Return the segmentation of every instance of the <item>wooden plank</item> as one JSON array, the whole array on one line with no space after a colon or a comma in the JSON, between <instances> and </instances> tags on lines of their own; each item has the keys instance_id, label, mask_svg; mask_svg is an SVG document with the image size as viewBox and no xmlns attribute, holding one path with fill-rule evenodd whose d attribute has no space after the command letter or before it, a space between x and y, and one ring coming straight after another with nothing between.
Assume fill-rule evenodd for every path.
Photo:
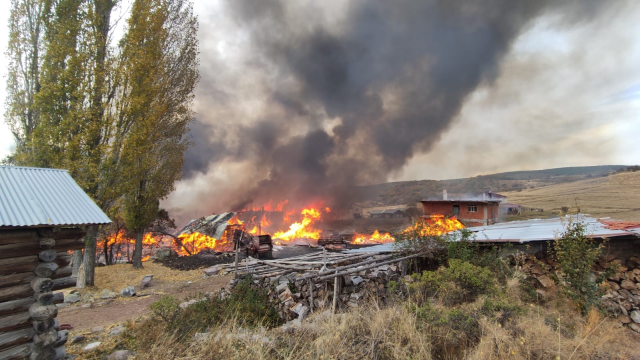
<instances>
[{"instance_id":1,"label":"wooden plank","mask_svg":"<svg viewBox=\"0 0 640 360\"><path fill-rule=\"evenodd\" d=\"M5 332L17 329L23 328L26 326L31 324L31 320L28 311L23 312L3 317L0 317L0 332Z\"/></svg>"},{"instance_id":2,"label":"wooden plank","mask_svg":"<svg viewBox=\"0 0 640 360\"><path fill-rule=\"evenodd\" d=\"M21 299L28 297L33 295L34 291L29 284L22 284L11 287L4 288L0 289L0 302L4 302L12 300Z\"/></svg>"},{"instance_id":3,"label":"wooden plank","mask_svg":"<svg viewBox=\"0 0 640 360\"><path fill-rule=\"evenodd\" d=\"M423 253L421 254L417 254L400 258L392 259L393 260L384 261L367 266L361 267L357 264L351 265L354 267L344 271L329 275L319 277L313 280L317 282L327 280L335 277L342 276L362 271L380 266L414 258L428 256Z\"/></svg>"},{"instance_id":4,"label":"wooden plank","mask_svg":"<svg viewBox=\"0 0 640 360\"><path fill-rule=\"evenodd\" d=\"M28 284L36 275L32 272L27 272L23 273L19 273L7 275L0 275L0 288L4 288L21 284Z\"/></svg>"},{"instance_id":5,"label":"wooden plank","mask_svg":"<svg viewBox=\"0 0 640 360\"><path fill-rule=\"evenodd\" d=\"M19 257L12 258L0 259L0 275L5 275L24 272L29 272L33 271L38 264L38 259L37 255L33 255L29 256Z\"/></svg>"},{"instance_id":6,"label":"wooden plank","mask_svg":"<svg viewBox=\"0 0 640 360\"><path fill-rule=\"evenodd\" d=\"M28 310L28 309L36 300L30 296L25 298L14 300L3 302L0 303L0 316L2 316Z\"/></svg>"},{"instance_id":7,"label":"wooden plank","mask_svg":"<svg viewBox=\"0 0 640 360\"><path fill-rule=\"evenodd\" d=\"M0 351L0 359L7 360L17 360L24 359L28 358L32 350L32 343L27 343L4 350Z\"/></svg>"},{"instance_id":8,"label":"wooden plank","mask_svg":"<svg viewBox=\"0 0 640 360\"><path fill-rule=\"evenodd\" d=\"M27 328L25 328L4 333L0 333L0 350L8 349L8 348L29 342L32 342L33 336L35 335L35 331L30 324Z\"/></svg>"},{"instance_id":9,"label":"wooden plank","mask_svg":"<svg viewBox=\"0 0 640 360\"><path fill-rule=\"evenodd\" d=\"M0 232L0 245L12 244L24 242L29 242L36 241L38 237L37 231L33 230L4 230Z\"/></svg>"},{"instance_id":10,"label":"wooden plank","mask_svg":"<svg viewBox=\"0 0 640 360\"><path fill-rule=\"evenodd\" d=\"M23 241L23 242L11 244L4 245L0 245L0 259L9 258L19 257L31 255L39 254L41 250L38 241Z\"/></svg>"}]
</instances>

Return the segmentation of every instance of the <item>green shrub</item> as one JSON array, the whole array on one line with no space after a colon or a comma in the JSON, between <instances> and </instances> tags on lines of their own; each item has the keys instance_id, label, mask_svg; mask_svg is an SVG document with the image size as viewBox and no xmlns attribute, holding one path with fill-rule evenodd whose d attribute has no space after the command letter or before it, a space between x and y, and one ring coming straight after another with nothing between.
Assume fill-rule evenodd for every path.
<instances>
[{"instance_id":1,"label":"green shrub","mask_svg":"<svg viewBox=\"0 0 640 360\"><path fill-rule=\"evenodd\" d=\"M473 301L478 295L491 293L494 289L496 285L495 276L489 269L476 266L470 263L455 259L449 259L449 267L441 267L435 271L425 271L420 274L411 275L416 281L410 285L410 290L418 294L429 297L434 296L442 299L449 303L459 303Z\"/></svg>"},{"instance_id":2,"label":"green shrub","mask_svg":"<svg viewBox=\"0 0 640 360\"><path fill-rule=\"evenodd\" d=\"M414 306L410 307L410 311L416 315L419 329L429 331L433 337L432 340L432 353L435 358L461 358L461 349L474 345L479 341L481 334L481 328L478 319L477 314L460 309L453 309L433 308L428 303L420 307Z\"/></svg>"},{"instance_id":3,"label":"green shrub","mask_svg":"<svg viewBox=\"0 0 640 360\"><path fill-rule=\"evenodd\" d=\"M191 305L185 309L181 309L177 300L170 296L164 296L157 302L149 305L155 315L165 322L168 329L174 332L180 337L190 336L195 332L201 332L221 324L226 320L232 318L243 327L255 327L259 326L272 327L277 326L281 321L276 310L270 302L266 290L252 287L251 279L247 278L236 285L231 294L223 300L218 297L206 298Z\"/></svg>"},{"instance_id":4,"label":"green shrub","mask_svg":"<svg viewBox=\"0 0 640 360\"><path fill-rule=\"evenodd\" d=\"M150 307L153 313L164 321L169 324L173 324L175 319L180 311L179 304L178 300L173 297L168 295L164 295L158 301L151 304Z\"/></svg>"},{"instance_id":5,"label":"green shrub","mask_svg":"<svg viewBox=\"0 0 640 360\"><path fill-rule=\"evenodd\" d=\"M604 244L599 244L593 239L587 236L586 225L579 221L570 220L567 224L563 233L554 241L552 250L559 264L559 268L562 272L561 290L575 305L582 314L586 314L591 308L599 306L599 298L602 290L597 286L616 269L611 268L601 274L593 282L591 269L599 258Z\"/></svg>"}]
</instances>

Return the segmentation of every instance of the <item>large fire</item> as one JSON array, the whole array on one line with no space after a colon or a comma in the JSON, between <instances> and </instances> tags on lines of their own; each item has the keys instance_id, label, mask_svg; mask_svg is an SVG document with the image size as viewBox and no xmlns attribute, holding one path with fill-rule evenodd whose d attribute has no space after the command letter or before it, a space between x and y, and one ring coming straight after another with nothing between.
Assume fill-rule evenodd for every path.
<instances>
[{"instance_id":1,"label":"large fire","mask_svg":"<svg viewBox=\"0 0 640 360\"><path fill-rule=\"evenodd\" d=\"M322 236L322 230L315 227L324 215L331 214L331 209L320 203L315 206L309 206L297 211L291 209L290 203L286 200L275 204L271 201L258 207L253 207L245 209L229 220L230 229L241 227L250 234L254 235L271 234L276 244L302 239L307 240L319 240ZM157 235L150 233L145 234L143 238L144 260L148 260L154 253L153 249L163 246L170 246L178 255L196 254L203 251L215 251L220 252L233 250L233 243L228 237L228 230L218 239L199 233L183 234L178 236L178 242L169 236ZM433 215L428 218L417 221L402 231L404 235L423 236L436 236L464 228L463 224L455 217L448 218L443 215ZM105 249L111 248L110 258L131 260L132 252L135 245L135 238L128 237L124 230L106 237ZM376 230L371 234L352 233L351 243L360 245L389 243L395 241L394 236L387 232L380 232ZM282 220L273 221L274 216L282 216ZM239 215L243 216L244 221L240 219Z\"/></svg>"},{"instance_id":2,"label":"large fire","mask_svg":"<svg viewBox=\"0 0 640 360\"><path fill-rule=\"evenodd\" d=\"M418 221L413 225L403 230L403 233L410 235L414 233L420 236L438 236L458 230L463 229L465 226L454 216L448 218L443 215L431 215L430 217L424 220Z\"/></svg>"},{"instance_id":3,"label":"large fire","mask_svg":"<svg viewBox=\"0 0 640 360\"><path fill-rule=\"evenodd\" d=\"M321 213L318 209L312 208L306 208L301 211L302 218L301 221L292 223L287 231L278 231L273 234L273 238L286 241L290 241L296 239L319 239L322 231L317 229L313 228L313 224L321 218ZM325 212L330 212L330 208L325 208Z\"/></svg>"},{"instance_id":4,"label":"large fire","mask_svg":"<svg viewBox=\"0 0 640 360\"><path fill-rule=\"evenodd\" d=\"M189 234L183 234L177 237L183 245L193 254L199 253L199 252L211 250L220 252L233 250L233 242L227 240L227 231L222 235L221 239L218 239L196 232ZM174 246L174 249L178 255L188 255L186 249L181 246Z\"/></svg>"}]
</instances>

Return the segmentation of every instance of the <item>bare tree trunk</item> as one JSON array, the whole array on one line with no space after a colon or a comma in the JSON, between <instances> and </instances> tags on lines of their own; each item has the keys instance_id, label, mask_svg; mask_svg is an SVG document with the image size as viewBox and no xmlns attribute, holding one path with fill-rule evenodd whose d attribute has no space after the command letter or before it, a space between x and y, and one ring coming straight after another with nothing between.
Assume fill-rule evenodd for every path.
<instances>
[{"instance_id":1,"label":"bare tree trunk","mask_svg":"<svg viewBox=\"0 0 640 360\"><path fill-rule=\"evenodd\" d=\"M81 266L83 257L82 250L76 250L73 252L72 261L72 277L77 277L80 267Z\"/></svg>"},{"instance_id":2,"label":"bare tree trunk","mask_svg":"<svg viewBox=\"0 0 640 360\"><path fill-rule=\"evenodd\" d=\"M142 260L142 241L144 233L144 229L136 232L136 238L135 247L133 255L133 267L136 268L143 268L141 258Z\"/></svg>"},{"instance_id":3,"label":"bare tree trunk","mask_svg":"<svg viewBox=\"0 0 640 360\"><path fill-rule=\"evenodd\" d=\"M76 283L76 288L78 288L82 289L86 287L85 274L85 268L84 264L85 263L81 264L79 269Z\"/></svg>"},{"instance_id":4,"label":"bare tree trunk","mask_svg":"<svg viewBox=\"0 0 640 360\"><path fill-rule=\"evenodd\" d=\"M96 243L97 230L97 226L93 225L95 226L90 226L85 237L85 247L83 263L84 267L85 283L90 286L94 286L95 263L96 251L97 244Z\"/></svg>"}]
</instances>

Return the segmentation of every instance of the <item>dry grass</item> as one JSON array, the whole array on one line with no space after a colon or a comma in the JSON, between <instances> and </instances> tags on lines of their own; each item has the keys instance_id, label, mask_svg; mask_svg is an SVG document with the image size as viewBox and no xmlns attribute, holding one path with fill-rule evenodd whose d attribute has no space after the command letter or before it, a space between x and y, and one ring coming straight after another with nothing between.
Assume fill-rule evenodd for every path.
<instances>
[{"instance_id":1,"label":"dry grass","mask_svg":"<svg viewBox=\"0 0 640 360\"><path fill-rule=\"evenodd\" d=\"M130 264L121 264L99 267L96 268L95 279L95 286L87 288L83 293L97 293L105 289L117 292L128 286L138 286L146 274L154 274L154 282L170 283L191 281L195 282L202 279L202 269L186 271L177 270L173 270L158 263L149 261L143 263L144 269L136 269Z\"/></svg>"},{"instance_id":2,"label":"dry grass","mask_svg":"<svg viewBox=\"0 0 640 360\"><path fill-rule=\"evenodd\" d=\"M118 348L125 348L137 343L138 349L135 359L350 359L629 359L640 357L639 337L613 320L603 317L595 311L584 319L565 304L560 303L553 306L531 306L528 312L503 325L484 315L479 318L481 336L478 344L466 348L461 346L452 352L434 352L446 336L428 326L420 326L418 317L409 311L406 303L400 303L383 309L373 305L335 316L317 313L308 320L302 331L294 334L283 334L279 329L247 331L238 327L232 320L211 331L214 335L207 341L177 341L173 335L158 331L159 326L153 326L153 320L131 323L132 331L120 340L109 340L101 353L90 355L88 359L98 359ZM261 341L263 337L270 339L268 343Z\"/></svg>"},{"instance_id":3,"label":"dry grass","mask_svg":"<svg viewBox=\"0 0 640 360\"><path fill-rule=\"evenodd\" d=\"M502 193L508 197L510 203L515 203L529 207L543 208L547 211L558 211L564 206L575 208L576 202L582 212L598 217L604 217L609 216L615 219L633 221L640 221L640 171L630 173L622 173L600 178L584 180L513 192Z\"/></svg>"}]
</instances>

